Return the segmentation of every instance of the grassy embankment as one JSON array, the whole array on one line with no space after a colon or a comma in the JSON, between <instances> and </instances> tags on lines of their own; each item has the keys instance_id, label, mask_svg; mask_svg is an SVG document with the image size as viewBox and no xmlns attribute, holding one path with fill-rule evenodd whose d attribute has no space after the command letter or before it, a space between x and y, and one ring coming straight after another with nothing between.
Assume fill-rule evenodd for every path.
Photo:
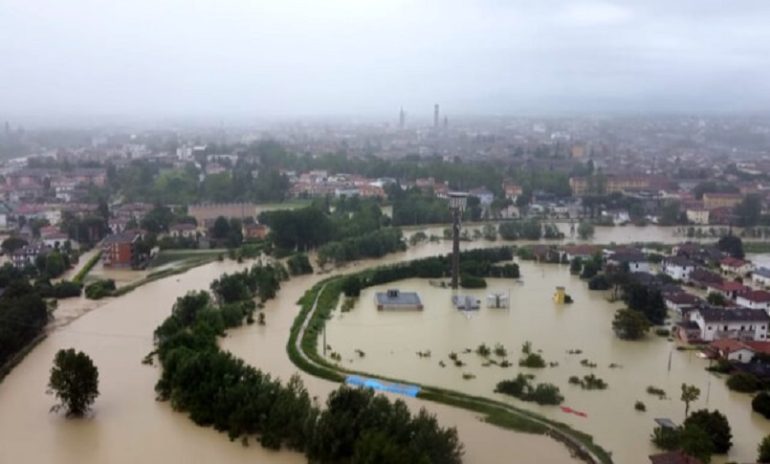
<instances>
[{"instance_id":1,"label":"grassy embankment","mask_svg":"<svg viewBox=\"0 0 770 464\"><path fill-rule=\"evenodd\" d=\"M78 273L73 277L72 281L76 283L82 284L84 280L88 274L98 262L102 255L102 251L98 251L93 257L91 257L88 261Z\"/></svg>"},{"instance_id":2,"label":"grassy embankment","mask_svg":"<svg viewBox=\"0 0 770 464\"><path fill-rule=\"evenodd\" d=\"M575 455L587 462L607 464L613 463L610 454L594 442L591 436L573 429L565 424L550 420L531 412L518 408L506 403L431 386L421 385L421 391L418 397L423 399L466 409L483 415L485 421L504 428L522 432L548 435L568 446ZM331 313L336 307L341 294L342 277L328 279L316 285L305 293L299 302L301 309L293 324L287 344L287 349L290 359L302 370L313 375L335 382L342 382L347 374L371 375L391 382L414 383L405 380L389 378L347 369L330 363L317 352L318 337ZM310 316L306 331L302 332L303 323ZM297 348L298 337L302 337L299 341L300 353ZM316 311L312 310L317 299Z\"/></svg>"}]
</instances>

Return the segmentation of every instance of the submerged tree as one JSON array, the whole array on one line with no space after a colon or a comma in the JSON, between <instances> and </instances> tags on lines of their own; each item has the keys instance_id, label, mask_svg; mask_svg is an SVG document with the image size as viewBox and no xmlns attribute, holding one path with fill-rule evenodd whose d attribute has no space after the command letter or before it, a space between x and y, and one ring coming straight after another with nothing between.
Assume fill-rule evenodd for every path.
<instances>
[{"instance_id":1,"label":"submerged tree","mask_svg":"<svg viewBox=\"0 0 770 464\"><path fill-rule=\"evenodd\" d=\"M700 394L700 389L692 385L688 385L684 383L681 386L681 399L685 404L685 418L688 416L689 412L690 403L697 400Z\"/></svg>"},{"instance_id":2,"label":"submerged tree","mask_svg":"<svg viewBox=\"0 0 770 464\"><path fill-rule=\"evenodd\" d=\"M57 411L63 407L66 411L66 416L81 417L88 411L99 393L98 388L98 370L88 355L70 348L66 350L59 350L56 354L51 372L48 388L48 394L54 394L61 403L52 407L52 411Z\"/></svg>"}]
</instances>

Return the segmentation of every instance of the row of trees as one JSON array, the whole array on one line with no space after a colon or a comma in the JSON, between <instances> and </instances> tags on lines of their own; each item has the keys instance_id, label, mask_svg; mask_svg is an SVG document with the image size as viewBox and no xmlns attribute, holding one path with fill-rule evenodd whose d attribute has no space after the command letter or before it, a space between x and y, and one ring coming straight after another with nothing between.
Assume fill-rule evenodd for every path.
<instances>
[{"instance_id":1,"label":"row of trees","mask_svg":"<svg viewBox=\"0 0 770 464\"><path fill-rule=\"evenodd\" d=\"M171 315L156 331L157 351L163 370L156 387L160 398L173 401L175 408L188 413L194 422L228 433L231 439L242 438L246 443L249 436L257 435L262 447L277 449L284 447L305 453L312 462L328 463L349 462L391 462L460 463L463 451L455 429L441 429L434 417L423 411L413 416L401 400L393 402L368 390L361 390L342 387L330 394L323 409L315 403L298 377L294 375L286 385L218 349L216 338L225 322L222 312L226 305L214 304L204 291L180 298L175 305ZM247 302L253 294L243 293L240 298L227 304L240 304ZM212 286L218 294L222 283L232 277L223 276ZM273 279L280 280L280 273L273 268ZM227 326L241 324L242 320L229 322ZM261 292L257 283L256 293Z\"/></svg>"},{"instance_id":2,"label":"row of trees","mask_svg":"<svg viewBox=\"0 0 770 464\"><path fill-rule=\"evenodd\" d=\"M231 274L225 274L212 282L211 289L218 303L227 304L250 299L257 295L263 301L273 298L276 294L280 287L280 282L288 278L288 274L285 268L278 263L274 265L270 264L266 265L255 264L249 269Z\"/></svg>"},{"instance_id":3,"label":"row of trees","mask_svg":"<svg viewBox=\"0 0 770 464\"><path fill-rule=\"evenodd\" d=\"M385 228L362 234L362 235L341 240L327 243L318 249L318 262L322 266L329 262L337 264L364 258L379 258L389 253L406 250L406 245L401 230L397 228Z\"/></svg>"},{"instance_id":4,"label":"row of trees","mask_svg":"<svg viewBox=\"0 0 770 464\"><path fill-rule=\"evenodd\" d=\"M540 238L553 239L559 239L564 238L564 234L560 231L556 225L551 223L542 223L536 220L519 220L515 221L510 221L502 222L499 227L499 233L501 238L505 240L539 240Z\"/></svg>"},{"instance_id":5,"label":"row of trees","mask_svg":"<svg viewBox=\"0 0 770 464\"><path fill-rule=\"evenodd\" d=\"M207 175L201 182L199 178L200 172L192 162L181 168L175 168L171 165L147 160L137 160L120 169L108 166L108 183L112 194L121 194L129 201L157 202L165 204L188 204L203 201L223 202L242 201L269 202L287 199L290 186L288 178L274 168L260 169L258 173L254 174L258 167L254 159L245 159L233 164L227 159L215 161L230 170L221 173ZM205 168L207 154L203 153L197 161Z\"/></svg>"},{"instance_id":6,"label":"row of trees","mask_svg":"<svg viewBox=\"0 0 770 464\"><path fill-rule=\"evenodd\" d=\"M0 365L5 364L9 359L41 333L48 320L47 304L27 279L22 277L11 281L4 286L4 291L0 297Z\"/></svg>"}]
</instances>

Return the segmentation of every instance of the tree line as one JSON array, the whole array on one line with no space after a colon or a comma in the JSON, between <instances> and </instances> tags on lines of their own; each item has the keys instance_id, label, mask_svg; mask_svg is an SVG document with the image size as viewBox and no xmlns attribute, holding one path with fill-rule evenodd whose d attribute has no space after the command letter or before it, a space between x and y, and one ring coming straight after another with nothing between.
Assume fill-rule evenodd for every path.
<instances>
[{"instance_id":1,"label":"tree line","mask_svg":"<svg viewBox=\"0 0 770 464\"><path fill-rule=\"evenodd\" d=\"M392 402L382 395L375 395L372 390L341 387L330 394L322 409L311 397L297 375L284 384L218 348L217 337L223 334L225 328L242 324L244 318L227 320L222 314L227 305L246 304L259 294L262 282L280 281L286 276L276 269L265 266L247 276L239 272L238 278L248 290L235 292L238 299L233 300L223 293L223 282L232 280L233 276L223 276L212 285L212 290L217 296L211 299L206 292L192 293L178 299L169 317L155 332L157 352L163 372L156 386L160 399L171 401L175 409L186 412L196 424L210 426L246 443L249 437L256 435L262 447L277 449L284 447L304 453L310 461L319 463L378 462L461 463L463 449L455 428L441 428L435 418L423 410L413 416L401 399ZM272 273L272 278L256 279L251 274Z\"/></svg>"},{"instance_id":2,"label":"tree line","mask_svg":"<svg viewBox=\"0 0 770 464\"><path fill-rule=\"evenodd\" d=\"M362 288L379 285L409 278L448 278L451 274L451 256L442 255L381 267L355 275L347 277L343 282L342 287L346 296L357 296ZM518 264L507 262L513 260L513 250L509 247L489 248L463 251L460 255L460 272L465 275L475 277L497 277L516 278L520 277Z\"/></svg>"}]
</instances>

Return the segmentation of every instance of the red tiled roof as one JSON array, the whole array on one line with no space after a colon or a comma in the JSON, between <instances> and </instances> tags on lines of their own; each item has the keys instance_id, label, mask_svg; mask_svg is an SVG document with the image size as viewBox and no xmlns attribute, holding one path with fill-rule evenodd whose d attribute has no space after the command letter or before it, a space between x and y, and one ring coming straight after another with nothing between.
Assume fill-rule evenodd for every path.
<instances>
[{"instance_id":1,"label":"red tiled roof","mask_svg":"<svg viewBox=\"0 0 770 464\"><path fill-rule=\"evenodd\" d=\"M741 295L741 297L753 302L757 303L770 302L770 292L762 290L751 290Z\"/></svg>"},{"instance_id":2,"label":"red tiled roof","mask_svg":"<svg viewBox=\"0 0 770 464\"><path fill-rule=\"evenodd\" d=\"M728 292L737 291L739 292L745 289L749 289L741 283L734 281L725 281L720 283L709 283L708 286L717 290Z\"/></svg>"},{"instance_id":3,"label":"red tiled roof","mask_svg":"<svg viewBox=\"0 0 770 464\"><path fill-rule=\"evenodd\" d=\"M747 349L752 350L747 344L741 341L733 339L720 339L712 342L709 346L714 349L720 352L728 354L742 349Z\"/></svg>"},{"instance_id":4,"label":"red tiled roof","mask_svg":"<svg viewBox=\"0 0 770 464\"><path fill-rule=\"evenodd\" d=\"M720 262L720 264L725 265L723 266L738 268L743 266L748 263L747 262L743 260L728 256L728 257L723 258Z\"/></svg>"}]
</instances>

